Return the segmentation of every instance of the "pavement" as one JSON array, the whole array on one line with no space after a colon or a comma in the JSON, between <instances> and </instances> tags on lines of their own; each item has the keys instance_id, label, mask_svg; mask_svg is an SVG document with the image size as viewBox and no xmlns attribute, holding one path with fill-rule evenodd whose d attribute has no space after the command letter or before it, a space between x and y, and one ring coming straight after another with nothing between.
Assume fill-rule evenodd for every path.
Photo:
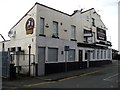
<instances>
[{"instance_id":1,"label":"pavement","mask_svg":"<svg viewBox=\"0 0 120 90\"><path fill-rule=\"evenodd\" d=\"M12 88L12 89L16 87L19 88L24 86L28 84L38 83L45 82L56 81L66 78L75 77L73 76L78 76L86 74L89 74L97 71L104 68L105 67L109 66L107 65L114 66L112 65L116 64L117 60L114 60L112 64L108 64L100 67L92 67L84 69L83 69L72 71L60 73L51 74L43 76L37 77L22 77L18 79L14 80L2 80L2 87L5 88Z\"/></svg>"}]
</instances>

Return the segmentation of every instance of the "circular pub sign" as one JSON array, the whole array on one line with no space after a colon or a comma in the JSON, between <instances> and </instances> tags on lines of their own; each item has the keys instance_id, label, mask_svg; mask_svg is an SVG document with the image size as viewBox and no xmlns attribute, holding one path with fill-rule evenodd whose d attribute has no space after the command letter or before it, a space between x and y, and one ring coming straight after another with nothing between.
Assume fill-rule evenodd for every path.
<instances>
[{"instance_id":1,"label":"circular pub sign","mask_svg":"<svg viewBox=\"0 0 120 90\"><path fill-rule=\"evenodd\" d=\"M34 19L33 18L29 18L26 23L26 27L25 25L26 30L26 34L33 34L34 24Z\"/></svg>"}]
</instances>

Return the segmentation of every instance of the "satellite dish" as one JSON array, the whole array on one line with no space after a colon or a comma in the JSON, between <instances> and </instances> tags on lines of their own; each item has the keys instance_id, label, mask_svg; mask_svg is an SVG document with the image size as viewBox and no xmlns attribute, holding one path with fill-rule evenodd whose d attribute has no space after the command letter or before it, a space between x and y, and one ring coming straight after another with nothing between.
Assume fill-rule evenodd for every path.
<instances>
[{"instance_id":1,"label":"satellite dish","mask_svg":"<svg viewBox=\"0 0 120 90\"><path fill-rule=\"evenodd\" d=\"M10 38L14 38L15 36L15 30L14 32L10 30L8 33L8 35Z\"/></svg>"}]
</instances>

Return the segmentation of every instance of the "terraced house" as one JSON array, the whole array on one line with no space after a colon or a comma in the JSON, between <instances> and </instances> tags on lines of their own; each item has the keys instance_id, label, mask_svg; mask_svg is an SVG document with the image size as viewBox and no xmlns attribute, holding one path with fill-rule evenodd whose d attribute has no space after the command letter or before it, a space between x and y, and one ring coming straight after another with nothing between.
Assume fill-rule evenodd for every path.
<instances>
[{"instance_id":1,"label":"terraced house","mask_svg":"<svg viewBox=\"0 0 120 90\"><path fill-rule=\"evenodd\" d=\"M8 58L10 63L14 63L16 67L16 72L18 73L22 73L24 74L29 72L31 75L36 76L40 76L52 73L62 72L79 69L106 64L111 62L112 60L112 55L111 42L107 41L106 30L108 30L102 21L100 15L96 12L94 8L84 11L80 10L76 10L70 15L61 11L52 8L39 3L35 3L35 4L18 22L12 27L8 33L10 39L11 40L7 41L0 42L0 48L1 52L8 52L10 58Z\"/></svg>"}]
</instances>

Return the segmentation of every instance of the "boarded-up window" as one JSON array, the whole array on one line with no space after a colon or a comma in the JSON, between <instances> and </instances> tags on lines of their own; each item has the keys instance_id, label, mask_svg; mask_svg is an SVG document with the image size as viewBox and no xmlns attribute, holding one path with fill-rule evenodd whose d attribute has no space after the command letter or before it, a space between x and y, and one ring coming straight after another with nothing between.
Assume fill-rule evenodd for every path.
<instances>
[{"instance_id":1,"label":"boarded-up window","mask_svg":"<svg viewBox=\"0 0 120 90\"><path fill-rule=\"evenodd\" d=\"M70 49L68 52L68 61L75 61L75 49Z\"/></svg>"},{"instance_id":2,"label":"boarded-up window","mask_svg":"<svg viewBox=\"0 0 120 90\"><path fill-rule=\"evenodd\" d=\"M54 62L58 61L58 49L56 48L48 48L48 62Z\"/></svg>"}]
</instances>

